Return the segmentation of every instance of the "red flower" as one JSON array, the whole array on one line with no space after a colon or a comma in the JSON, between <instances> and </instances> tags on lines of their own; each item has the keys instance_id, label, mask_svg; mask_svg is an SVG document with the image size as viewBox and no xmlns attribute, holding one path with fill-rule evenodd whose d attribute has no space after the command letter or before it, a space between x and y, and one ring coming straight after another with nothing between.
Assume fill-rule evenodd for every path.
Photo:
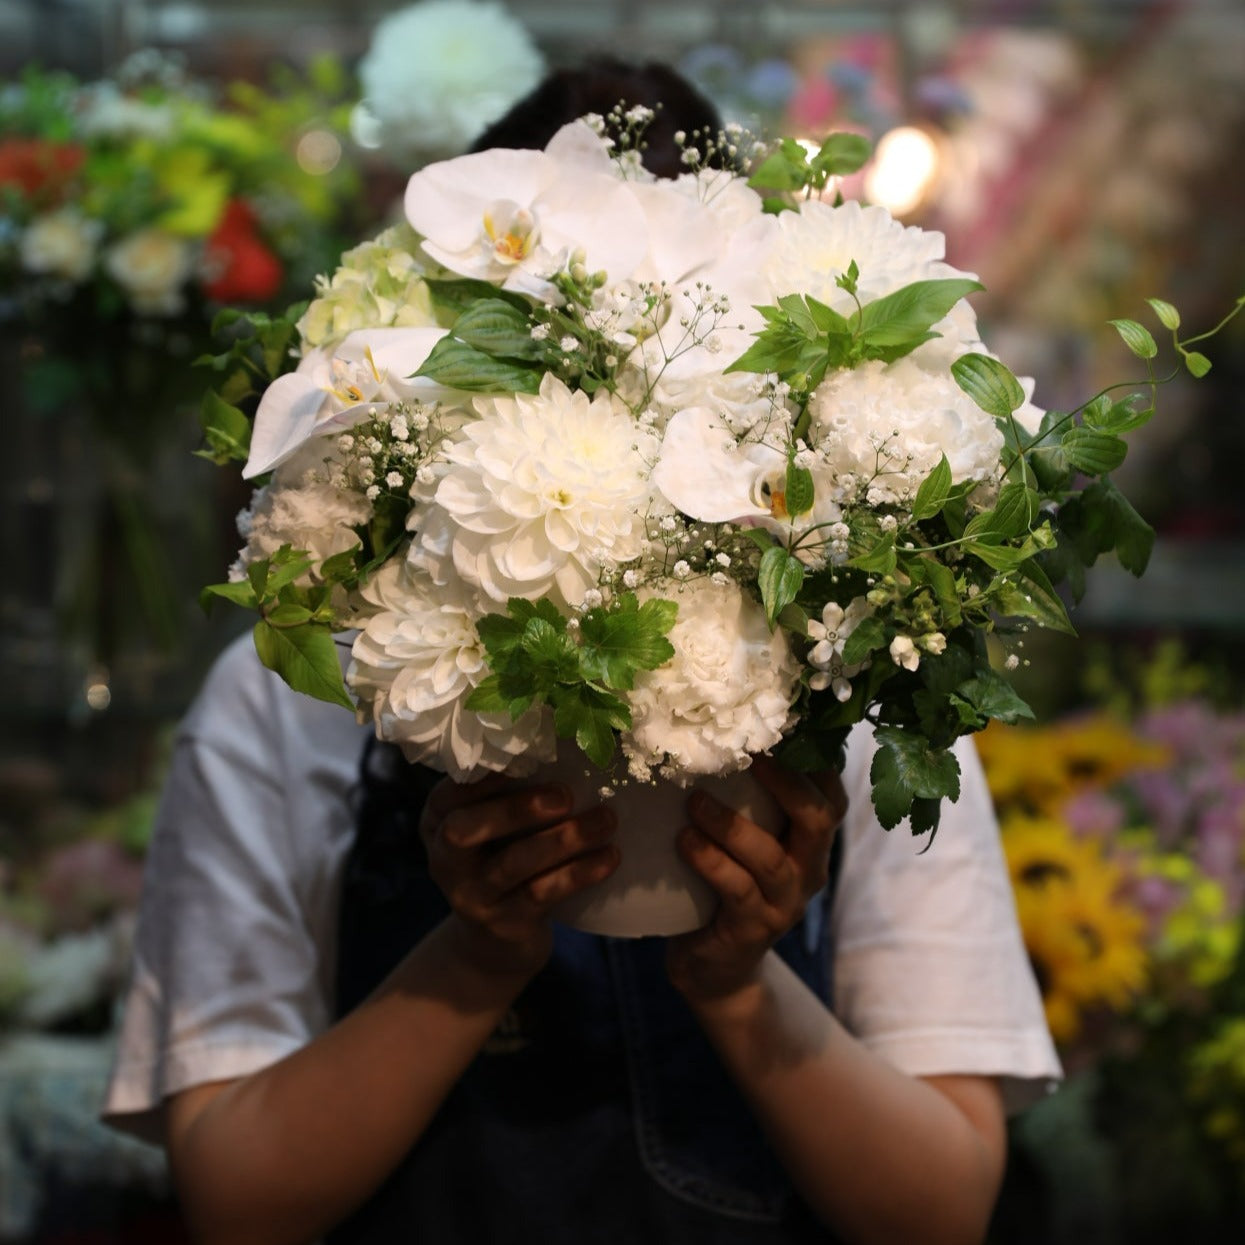
<instances>
[{"instance_id":1,"label":"red flower","mask_svg":"<svg viewBox=\"0 0 1245 1245\"><path fill-rule=\"evenodd\" d=\"M205 291L210 299L224 303L264 303L273 298L280 288L284 275L281 261L259 236L255 214L245 201L236 199L229 202L219 223L206 241L204 253Z\"/></svg>"},{"instance_id":2,"label":"red flower","mask_svg":"<svg viewBox=\"0 0 1245 1245\"><path fill-rule=\"evenodd\" d=\"M84 149L68 144L58 144L35 138L10 137L0 141L0 187L15 186L30 198L55 199L81 166L85 158Z\"/></svg>"}]
</instances>

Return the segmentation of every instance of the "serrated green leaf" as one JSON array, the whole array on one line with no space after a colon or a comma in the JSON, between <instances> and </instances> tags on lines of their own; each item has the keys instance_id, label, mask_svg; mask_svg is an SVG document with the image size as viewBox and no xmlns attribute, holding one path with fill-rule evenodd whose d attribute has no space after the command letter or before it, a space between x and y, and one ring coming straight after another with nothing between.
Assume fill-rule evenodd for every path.
<instances>
[{"instance_id":1,"label":"serrated green leaf","mask_svg":"<svg viewBox=\"0 0 1245 1245\"><path fill-rule=\"evenodd\" d=\"M1181 318L1177 309L1170 303L1157 298L1150 298L1146 300L1164 327L1172 331L1179 329L1181 322Z\"/></svg>"},{"instance_id":2,"label":"serrated green leaf","mask_svg":"<svg viewBox=\"0 0 1245 1245\"><path fill-rule=\"evenodd\" d=\"M579 656L580 669L586 678L616 690L630 690L634 685L635 675L641 670L655 669L674 656L674 648L666 637L677 616L677 603L655 597L639 607L634 594L623 594L614 608L589 611L581 620Z\"/></svg>"},{"instance_id":3,"label":"serrated green leaf","mask_svg":"<svg viewBox=\"0 0 1245 1245\"><path fill-rule=\"evenodd\" d=\"M1105 475L1114 470L1125 460L1128 445L1120 438L1111 434L1083 427L1073 427L1064 433L1059 446L1068 463L1077 470L1088 475L1099 476Z\"/></svg>"},{"instance_id":4,"label":"serrated green leaf","mask_svg":"<svg viewBox=\"0 0 1245 1245\"><path fill-rule=\"evenodd\" d=\"M975 280L955 278L915 282L865 305L848 322L856 321L861 342L875 347L902 346L920 337L936 323L945 317L961 298L984 287Z\"/></svg>"},{"instance_id":5,"label":"serrated green leaf","mask_svg":"<svg viewBox=\"0 0 1245 1245\"><path fill-rule=\"evenodd\" d=\"M1007 724L1013 724L1024 719L1033 719L1033 710L1008 681L993 670L980 670L975 678L960 685L956 693L970 703L982 717L996 719Z\"/></svg>"},{"instance_id":6,"label":"serrated green leaf","mask_svg":"<svg viewBox=\"0 0 1245 1245\"><path fill-rule=\"evenodd\" d=\"M437 341L427 359L413 375L428 378L448 387L476 393L538 393L542 376L540 369L498 359L450 336Z\"/></svg>"},{"instance_id":7,"label":"serrated green leaf","mask_svg":"<svg viewBox=\"0 0 1245 1245\"><path fill-rule=\"evenodd\" d=\"M948 499L952 483L952 471L944 453L938 464L921 483L914 498L912 510L913 518L920 521L932 518L940 512Z\"/></svg>"},{"instance_id":8,"label":"serrated green leaf","mask_svg":"<svg viewBox=\"0 0 1245 1245\"><path fill-rule=\"evenodd\" d=\"M877 746L870 772L874 807L884 828L892 829L908 815L915 799L933 800L958 799L960 767L954 755L946 750L932 748L925 737L894 727L880 726L874 731Z\"/></svg>"},{"instance_id":9,"label":"serrated green leaf","mask_svg":"<svg viewBox=\"0 0 1245 1245\"><path fill-rule=\"evenodd\" d=\"M491 673L482 680L468 696L464 703L464 708L477 713L504 713L509 711L509 702L501 692L499 675Z\"/></svg>"},{"instance_id":10,"label":"serrated green leaf","mask_svg":"<svg viewBox=\"0 0 1245 1245\"><path fill-rule=\"evenodd\" d=\"M797 557L781 546L772 546L762 556L758 571L758 583L770 628L775 627L778 616L785 607L796 599L804 580L804 567Z\"/></svg>"},{"instance_id":11,"label":"serrated green leaf","mask_svg":"<svg viewBox=\"0 0 1245 1245\"><path fill-rule=\"evenodd\" d=\"M1158 354L1157 345L1152 335L1142 324L1130 319L1113 319L1108 322L1115 328L1124 343L1133 354L1142 359L1152 359Z\"/></svg>"},{"instance_id":12,"label":"serrated green leaf","mask_svg":"<svg viewBox=\"0 0 1245 1245\"><path fill-rule=\"evenodd\" d=\"M951 373L958 386L983 410L997 418L1006 419L1024 402L1024 392L1014 374L1000 361L981 353L970 353L957 358L951 366Z\"/></svg>"},{"instance_id":13,"label":"serrated green leaf","mask_svg":"<svg viewBox=\"0 0 1245 1245\"><path fill-rule=\"evenodd\" d=\"M263 665L278 674L292 689L352 710L355 706L345 687L336 646L329 625L309 623L297 627L275 628L262 618L252 629L256 650Z\"/></svg>"},{"instance_id":14,"label":"serrated green leaf","mask_svg":"<svg viewBox=\"0 0 1245 1245\"><path fill-rule=\"evenodd\" d=\"M631 716L625 703L615 695L581 684L569 687L559 687L551 697L554 713L555 732L561 738L572 738L588 758L603 769L608 767L613 757L616 743L615 731L630 728Z\"/></svg>"}]
</instances>

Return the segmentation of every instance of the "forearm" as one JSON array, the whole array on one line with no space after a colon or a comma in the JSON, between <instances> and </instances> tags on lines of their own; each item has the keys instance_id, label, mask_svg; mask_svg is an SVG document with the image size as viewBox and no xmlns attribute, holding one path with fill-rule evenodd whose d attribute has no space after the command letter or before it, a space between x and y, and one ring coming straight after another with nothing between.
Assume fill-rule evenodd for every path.
<instances>
[{"instance_id":1,"label":"forearm","mask_svg":"<svg viewBox=\"0 0 1245 1245\"><path fill-rule=\"evenodd\" d=\"M230 1084L179 1121L176 1102L170 1112L170 1151L178 1190L197 1238L209 1243L280 1245L311 1241L365 1200L413 1145L528 979L528 973L485 974L461 954L462 928L451 918L419 943L377 991L354 1012L309 1045L262 1072Z\"/></svg>"},{"instance_id":2,"label":"forearm","mask_svg":"<svg viewBox=\"0 0 1245 1245\"><path fill-rule=\"evenodd\" d=\"M938 1088L899 1072L854 1040L778 956L769 952L752 982L719 999L688 1002L747 1099L796 1184L816 1214L854 1245L921 1239L929 1245L980 1241L984 1235L1001 1176L1002 1129L988 1096L995 1091L981 1084L969 1088L988 1097L976 1119Z\"/></svg>"}]
</instances>

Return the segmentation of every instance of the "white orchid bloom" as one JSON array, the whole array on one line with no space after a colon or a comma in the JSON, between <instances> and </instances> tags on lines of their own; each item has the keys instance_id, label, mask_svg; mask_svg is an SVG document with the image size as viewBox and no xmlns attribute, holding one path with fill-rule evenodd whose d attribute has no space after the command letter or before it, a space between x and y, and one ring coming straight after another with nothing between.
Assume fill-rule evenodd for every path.
<instances>
[{"instance_id":1,"label":"white orchid bloom","mask_svg":"<svg viewBox=\"0 0 1245 1245\"><path fill-rule=\"evenodd\" d=\"M407 219L422 239L425 253L449 270L549 301L553 293L548 279L565 264L570 252L582 249L588 270L605 270L617 281L634 274L649 250L644 214L628 186L615 176L577 162L569 164L542 151L498 149L468 155L426 167L413 175L404 194Z\"/></svg>"},{"instance_id":2,"label":"white orchid bloom","mask_svg":"<svg viewBox=\"0 0 1245 1245\"><path fill-rule=\"evenodd\" d=\"M248 460L242 474L245 479L267 473L290 457L311 438L350 428L363 420L374 403L413 398L430 401L449 392L435 382L411 377L446 331L438 328L385 328L351 332L335 351L313 350L302 359L296 371L277 378L263 393L254 422Z\"/></svg>"}]
</instances>

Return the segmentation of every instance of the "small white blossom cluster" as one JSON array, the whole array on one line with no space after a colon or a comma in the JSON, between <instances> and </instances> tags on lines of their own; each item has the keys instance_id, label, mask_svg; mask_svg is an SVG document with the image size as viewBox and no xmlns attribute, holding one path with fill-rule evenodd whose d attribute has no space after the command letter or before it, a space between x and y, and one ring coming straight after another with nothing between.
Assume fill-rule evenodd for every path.
<instances>
[{"instance_id":1,"label":"small white blossom cluster","mask_svg":"<svg viewBox=\"0 0 1245 1245\"><path fill-rule=\"evenodd\" d=\"M949 377L946 360L979 346L972 310L961 303L935 328L940 336L900 358L831 370L806 403L774 375L730 368L768 323L758 308L803 293L849 317L857 305L916 283L958 275L944 263L941 236L901 226L881 209L810 201L774 217L742 178L704 167L709 155L737 156L744 137L688 141L688 174L662 183L619 161L607 132L639 135L652 117L633 109L565 128L543 152L478 152L416 172L405 195L408 222L349 252L300 321L303 355L297 371L277 380L259 404L248 474L275 472L248 513L242 567L287 542L319 559L343 550L386 507L400 536L386 562L340 611L358 630L348 682L364 715L411 757L465 779L484 769L527 769L554 752L553 715L536 708L517 719L465 708L490 670L479 624L518 601L551 603L576 641L626 593L674 602L673 658L620 692L632 719L619 738L631 775L679 780L741 768L782 741L816 695L850 702L871 659L910 674L948 645L940 600L860 561L874 549L925 547L913 506L919 486L945 456L953 485L997 489L1002 436ZM425 279L433 269L493 286L498 303L459 338ZM818 595L815 606L767 617L765 577L778 550ZM473 357L496 369L497 384L469 374ZM951 590L970 600L981 587L967 577Z\"/></svg>"}]
</instances>

